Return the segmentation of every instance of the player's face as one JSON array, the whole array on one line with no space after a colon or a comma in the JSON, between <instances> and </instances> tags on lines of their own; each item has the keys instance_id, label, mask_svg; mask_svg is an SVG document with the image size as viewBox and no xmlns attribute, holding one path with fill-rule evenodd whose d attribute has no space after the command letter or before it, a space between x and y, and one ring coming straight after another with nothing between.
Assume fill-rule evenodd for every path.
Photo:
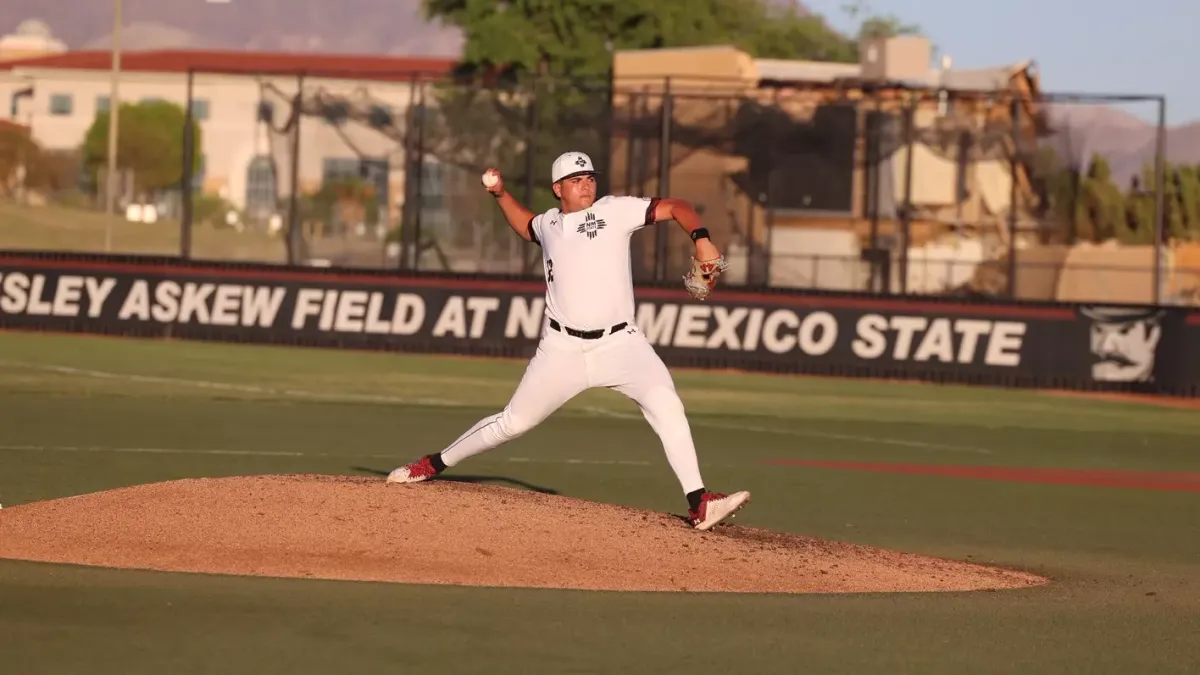
<instances>
[{"instance_id":1,"label":"player's face","mask_svg":"<svg viewBox=\"0 0 1200 675\"><path fill-rule=\"evenodd\" d=\"M567 211L574 211L590 207L595 200L596 192L596 181L594 175L584 175L567 178L558 183L558 194Z\"/></svg>"}]
</instances>

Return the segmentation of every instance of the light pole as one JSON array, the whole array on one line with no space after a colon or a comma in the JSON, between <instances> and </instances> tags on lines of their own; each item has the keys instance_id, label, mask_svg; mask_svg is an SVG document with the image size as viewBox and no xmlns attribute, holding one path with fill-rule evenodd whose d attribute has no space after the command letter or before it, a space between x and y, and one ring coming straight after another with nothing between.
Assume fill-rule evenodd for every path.
<instances>
[{"instance_id":1,"label":"light pole","mask_svg":"<svg viewBox=\"0 0 1200 675\"><path fill-rule=\"evenodd\" d=\"M122 0L114 0L114 9L112 43L111 87L109 105L109 120L107 157L105 215L109 216L113 213L117 180L117 151L119 107L120 51L120 39L122 16ZM105 252L111 252L111 218L105 218Z\"/></svg>"},{"instance_id":2,"label":"light pole","mask_svg":"<svg viewBox=\"0 0 1200 675\"><path fill-rule=\"evenodd\" d=\"M122 0L113 0L113 30L111 40L111 76L109 110L109 119L105 197L105 215L112 215L116 200L119 108L119 86L121 63L121 52ZM105 252L111 252L111 218L105 218ZM209 4L229 4L230 0L205 0Z\"/></svg>"}]
</instances>

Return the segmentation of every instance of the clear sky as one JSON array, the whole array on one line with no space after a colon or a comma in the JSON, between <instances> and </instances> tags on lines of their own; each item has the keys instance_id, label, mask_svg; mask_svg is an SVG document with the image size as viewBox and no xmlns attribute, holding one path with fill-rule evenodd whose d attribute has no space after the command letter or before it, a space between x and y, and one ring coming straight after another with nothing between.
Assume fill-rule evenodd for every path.
<instances>
[{"instance_id":1,"label":"clear sky","mask_svg":"<svg viewBox=\"0 0 1200 675\"><path fill-rule=\"evenodd\" d=\"M1167 96L1167 122L1170 126L1200 119L1200 0L967 0L870 0L866 4L871 14L894 14L906 22L918 25L934 44L938 55L950 54L955 68L987 67L1031 59L1037 62L1045 92L1136 94L1161 94ZM847 32L857 24L842 10L848 0L801 0L807 8L824 16L834 27ZM1122 109L1152 121L1158 113L1154 104L1121 104Z\"/></svg>"}]
</instances>

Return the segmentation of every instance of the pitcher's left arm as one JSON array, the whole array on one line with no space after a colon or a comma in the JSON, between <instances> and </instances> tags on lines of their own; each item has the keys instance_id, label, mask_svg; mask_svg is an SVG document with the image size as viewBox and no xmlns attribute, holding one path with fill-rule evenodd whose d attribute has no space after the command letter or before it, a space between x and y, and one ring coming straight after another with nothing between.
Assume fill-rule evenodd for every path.
<instances>
[{"instance_id":1,"label":"pitcher's left arm","mask_svg":"<svg viewBox=\"0 0 1200 675\"><path fill-rule=\"evenodd\" d=\"M727 268L727 262L711 239L708 230L704 226L698 213L689 201L677 198L666 197L652 199L648 211L648 221L659 222L675 220L689 236L695 244L692 268L683 278L685 287L695 299L704 300L711 294L718 278Z\"/></svg>"}]
</instances>

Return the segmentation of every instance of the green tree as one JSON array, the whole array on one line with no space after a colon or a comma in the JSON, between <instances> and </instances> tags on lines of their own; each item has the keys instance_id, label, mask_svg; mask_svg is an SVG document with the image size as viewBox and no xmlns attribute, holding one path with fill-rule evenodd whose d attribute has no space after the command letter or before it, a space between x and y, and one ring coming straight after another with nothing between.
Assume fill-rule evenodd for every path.
<instances>
[{"instance_id":1,"label":"green tree","mask_svg":"<svg viewBox=\"0 0 1200 675\"><path fill-rule=\"evenodd\" d=\"M491 165L502 170L508 190L529 201L529 207L539 211L555 204L547 169L554 156L568 148L589 152L602 169L607 169L607 141L610 131L609 77L615 50L730 44L758 57L854 62L857 58L857 42L830 29L819 16L802 15L794 8L759 0L555 0L422 0L425 16L461 28L466 36L458 82L431 86L429 108L437 112L425 117L419 132L424 150L444 164L475 173ZM506 227L496 218L496 228Z\"/></svg>"},{"instance_id":2,"label":"green tree","mask_svg":"<svg viewBox=\"0 0 1200 675\"><path fill-rule=\"evenodd\" d=\"M1042 148L1034 159L1032 175L1041 200L1043 217L1053 220L1058 226L1052 240L1070 243L1081 240L1100 242L1110 239L1129 245L1146 245L1154 242L1156 202L1156 184L1154 166L1148 161L1129 186L1124 189L1114 181L1107 159L1094 155L1085 174L1064 164L1050 148ZM1200 166L1176 165L1166 162L1163 189L1163 205L1165 213L1165 239L1180 241L1200 241Z\"/></svg>"},{"instance_id":3,"label":"green tree","mask_svg":"<svg viewBox=\"0 0 1200 675\"><path fill-rule=\"evenodd\" d=\"M1186 240L1200 239L1200 166L1173 166L1171 185L1171 211L1170 232L1173 237Z\"/></svg>"},{"instance_id":4,"label":"green tree","mask_svg":"<svg viewBox=\"0 0 1200 675\"><path fill-rule=\"evenodd\" d=\"M0 124L0 194L5 194L20 184L31 187L31 174L41 162L42 149L32 138L27 127L10 124ZM20 175L23 170L24 176Z\"/></svg>"},{"instance_id":5,"label":"green tree","mask_svg":"<svg viewBox=\"0 0 1200 675\"><path fill-rule=\"evenodd\" d=\"M1043 216L1058 224L1055 241L1070 243L1081 241L1101 242L1114 237L1122 238L1127 233L1127 210L1126 197L1113 181L1110 165L1105 157L1094 155L1090 158L1086 171L1065 164L1050 147L1042 147L1034 159L1032 175L1041 195Z\"/></svg>"},{"instance_id":6,"label":"green tree","mask_svg":"<svg viewBox=\"0 0 1200 675\"><path fill-rule=\"evenodd\" d=\"M922 33L920 27L914 24L908 24L895 15L878 15L873 13L868 3L861 0L856 0L843 6L842 10L852 19L861 19L856 35L858 39L889 37L903 35L914 35Z\"/></svg>"},{"instance_id":7,"label":"green tree","mask_svg":"<svg viewBox=\"0 0 1200 675\"><path fill-rule=\"evenodd\" d=\"M1165 220L1164 238L1179 241L1200 241L1200 167L1173 164L1166 162L1163 186L1163 204ZM1156 194L1155 170L1152 163L1147 162L1129 190L1128 224L1132 234L1131 240L1141 243L1150 243L1154 241Z\"/></svg>"},{"instance_id":8,"label":"green tree","mask_svg":"<svg viewBox=\"0 0 1200 675\"><path fill-rule=\"evenodd\" d=\"M725 44L732 44L757 56L852 61L855 57L852 41L828 28L819 16L802 16L793 8L781 8L761 0L585 0L423 0L425 16L462 28L467 37L461 61L470 69L495 68L505 72L562 74L578 77L603 76L611 64L610 50ZM793 38L785 43L780 37Z\"/></svg>"},{"instance_id":9,"label":"green tree","mask_svg":"<svg viewBox=\"0 0 1200 675\"><path fill-rule=\"evenodd\" d=\"M1112 238L1121 239L1127 229L1125 196L1113 180L1111 168L1106 158L1094 154L1082 187L1083 207L1086 213L1088 228L1085 234L1095 242L1100 242Z\"/></svg>"},{"instance_id":10,"label":"green tree","mask_svg":"<svg viewBox=\"0 0 1200 675\"><path fill-rule=\"evenodd\" d=\"M121 104L118 125L117 167L132 172L135 191L150 192L180 187L183 177L183 160L186 113L182 106L166 101L153 100ZM104 111L97 114L85 137L83 148L84 167L94 172L107 167L109 113ZM199 125L193 119L194 148L202 148L202 137ZM200 166L200 152L193 154L193 171L198 171Z\"/></svg>"}]
</instances>

